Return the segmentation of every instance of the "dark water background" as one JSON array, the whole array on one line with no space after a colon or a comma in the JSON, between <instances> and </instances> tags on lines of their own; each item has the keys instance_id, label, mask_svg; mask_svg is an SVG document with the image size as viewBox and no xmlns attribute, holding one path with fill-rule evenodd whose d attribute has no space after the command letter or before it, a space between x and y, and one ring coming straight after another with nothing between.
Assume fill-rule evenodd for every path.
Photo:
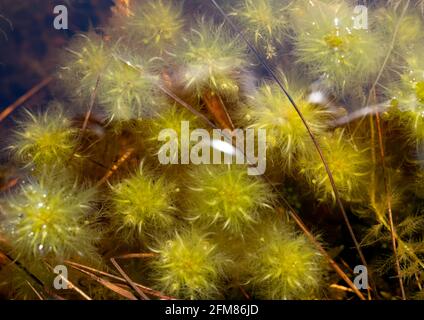
<instances>
[{"instance_id":1,"label":"dark water background","mask_svg":"<svg viewBox=\"0 0 424 320\"><path fill-rule=\"evenodd\" d=\"M0 112L19 97L54 71L57 55L71 37L76 33L94 28L102 24L110 12L110 8L113 4L112 0L5 0L0 0ZM60 4L67 5L69 17L69 30L56 30L53 25L54 17L54 7ZM41 103L40 96L30 103ZM40 95L48 95L48 90Z\"/></svg>"}]
</instances>

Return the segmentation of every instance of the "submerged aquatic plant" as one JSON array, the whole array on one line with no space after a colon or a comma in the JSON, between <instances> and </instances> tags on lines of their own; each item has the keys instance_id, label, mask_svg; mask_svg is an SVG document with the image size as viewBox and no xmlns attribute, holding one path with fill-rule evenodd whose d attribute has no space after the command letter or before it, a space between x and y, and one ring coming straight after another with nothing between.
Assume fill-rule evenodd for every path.
<instances>
[{"instance_id":1,"label":"submerged aquatic plant","mask_svg":"<svg viewBox=\"0 0 424 320\"><path fill-rule=\"evenodd\" d=\"M146 139L149 145L149 150L153 155L164 156L168 157L170 159L179 159L179 155L181 150L182 128L183 122L186 122L189 127L194 128L201 128L205 126L197 116L183 108L175 104L167 104L162 108L163 112L157 115L157 117L148 122L145 132ZM170 148L172 154L165 155L161 145L157 143L164 140L163 134L163 130L172 131L177 135L171 140L164 141L165 143L179 147L176 148Z\"/></svg>"},{"instance_id":2,"label":"submerged aquatic plant","mask_svg":"<svg viewBox=\"0 0 424 320\"><path fill-rule=\"evenodd\" d=\"M173 185L167 182L162 178L157 178L141 169L138 173L126 179L111 187L112 191L111 197L112 207L110 210L110 215L113 222L111 228L123 238L129 241L141 241L146 234L157 232L170 226L175 220L176 207L173 203L177 188Z\"/></svg>"},{"instance_id":3,"label":"submerged aquatic plant","mask_svg":"<svg viewBox=\"0 0 424 320\"><path fill-rule=\"evenodd\" d=\"M171 1L167 0L160 0L156 1L150 1L139 3L133 2L129 9L129 14L117 17L112 23L120 37L124 37L129 45L137 47L141 46L146 47L161 55L168 49L175 45L181 34L183 33L184 21L182 14L182 6Z\"/></svg>"},{"instance_id":4,"label":"submerged aquatic plant","mask_svg":"<svg viewBox=\"0 0 424 320\"><path fill-rule=\"evenodd\" d=\"M210 165L197 168L191 172L192 182L189 187L189 191L185 196L188 209L194 218L198 218L201 221L235 233L243 233L243 229L256 221L259 217L260 209L269 207L272 200L272 194L267 184L248 175L246 167L242 166L218 166Z\"/></svg>"},{"instance_id":5,"label":"submerged aquatic plant","mask_svg":"<svg viewBox=\"0 0 424 320\"><path fill-rule=\"evenodd\" d=\"M288 18L289 9L288 1L268 0L243 0L245 1L240 1L232 11L231 15L235 16L249 36L260 49L265 52L267 59L275 58L277 55L278 46L281 46L288 32L289 27Z\"/></svg>"},{"instance_id":6,"label":"submerged aquatic plant","mask_svg":"<svg viewBox=\"0 0 424 320\"><path fill-rule=\"evenodd\" d=\"M90 215L94 210L93 204L96 200L94 189L82 188L63 171L56 171L46 167L39 178L25 181L16 193L11 194L6 200L6 206L5 210L6 218L2 225L17 257L30 260L46 257L61 259L66 259L71 257L82 258L86 260L97 258L95 243L99 238L97 232L89 226L94 221Z\"/></svg>"},{"instance_id":7,"label":"submerged aquatic plant","mask_svg":"<svg viewBox=\"0 0 424 320\"><path fill-rule=\"evenodd\" d=\"M367 28L355 25L357 10L351 0L233 0L224 5L224 14L212 16L208 10L221 9L215 1L187 0L183 3L169 0L151 1L119 0L109 26L74 37L58 72L63 91L56 92L60 107L39 113L27 111L8 146L13 156L0 166L0 241L0 250L8 253L17 262L0 271L0 289L9 297L33 298L24 285L35 283L38 290L50 286L47 264L63 262L82 269L72 289L57 293L67 299L75 299L76 292L103 299L115 298L107 290L126 298L134 298L135 291L153 298L206 299L214 298L293 299L315 299L325 297L338 299L367 298L349 279L348 266L338 267L338 261L358 261L332 204L337 203L353 241L371 247L364 252L356 246L362 264L383 260L383 273L371 272L369 298L417 297L424 265L421 157L424 137L424 67L422 61L423 19L413 9L422 1L390 1L399 5L382 8L385 1L374 1L369 7ZM105 266L92 267L106 256L122 259L120 273L129 275L128 287ZM212 165L223 146L210 140L211 129L226 129L225 165ZM242 129L266 129L266 153L262 154L261 135L239 139ZM249 176L256 160L261 161L267 156L267 170L262 177ZM249 164L227 164L231 154L246 153ZM323 244L307 226L313 226L322 237ZM0 114L0 121L15 107L16 103ZM86 186L95 184L97 192ZM328 264L337 272L328 272ZM394 251L388 255L390 242ZM347 219L355 213L358 219Z\"/></svg>"},{"instance_id":8,"label":"submerged aquatic plant","mask_svg":"<svg viewBox=\"0 0 424 320\"><path fill-rule=\"evenodd\" d=\"M63 164L70 160L78 145L76 137L77 132L71 125L71 120L67 117L61 104L50 105L45 112L36 113L26 110L26 118L18 122L18 128L15 132L12 143L9 148L18 161L27 165L33 165L38 169L42 169L44 165Z\"/></svg>"},{"instance_id":9,"label":"submerged aquatic plant","mask_svg":"<svg viewBox=\"0 0 424 320\"><path fill-rule=\"evenodd\" d=\"M266 130L267 144L272 159L278 163L282 163L284 169L291 170L294 163L299 156L309 153L313 146L308 133L302 121L288 99L277 85L268 82L263 84L249 102L247 109L241 108L240 110L250 128ZM331 114L329 111L308 101L308 97L304 91L297 89L290 91L305 119L315 135L323 135L329 128L329 121Z\"/></svg>"},{"instance_id":10,"label":"submerged aquatic plant","mask_svg":"<svg viewBox=\"0 0 424 320\"><path fill-rule=\"evenodd\" d=\"M220 296L220 288L223 284L224 276L223 272L224 266L229 261L222 254L217 247L210 239L209 235L196 230L177 233L174 238L163 242L158 248L154 250L159 255L151 263L151 267L154 271L154 277L157 281L157 288L168 294L184 299L205 299L216 298Z\"/></svg>"},{"instance_id":11,"label":"submerged aquatic plant","mask_svg":"<svg viewBox=\"0 0 424 320\"><path fill-rule=\"evenodd\" d=\"M246 284L251 290L255 298L264 299L283 300L302 299L311 299L319 297L321 285L325 275L326 263L321 255L304 236L294 233L289 226L284 225L280 222L275 222L265 219L256 229L252 239L250 239L250 250L242 264L247 275L246 280Z\"/></svg>"},{"instance_id":12,"label":"submerged aquatic plant","mask_svg":"<svg viewBox=\"0 0 424 320\"><path fill-rule=\"evenodd\" d=\"M341 197L345 200L350 201L360 201L364 196L363 190L367 186L371 168L369 150L349 139L344 130L340 130L320 138L320 144L329 166L332 171L333 177ZM325 200L336 200L334 192L323 164L316 154L303 154L298 165L301 173L313 189L318 199Z\"/></svg>"},{"instance_id":13,"label":"submerged aquatic plant","mask_svg":"<svg viewBox=\"0 0 424 320\"><path fill-rule=\"evenodd\" d=\"M99 79L107 69L111 58L111 49L103 38L92 31L91 33L77 35L70 45L62 59L63 60L59 75L60 79L65 83L68 89L65 91L81 103L88 100L96 89Z\"/></svg>"},{"instance_id":14,"label":"submerged aquatic plant","mask_svg":"<svg viewBox=\"0 0 424 320\"><path fill-rule=\"evenodd\" d=\"M98 94L99 100L109 120L120 121L125 121L147 117L152 117L158 113L162 98L158 91L158 78L152 71L155 58L148 58L142 59L137 56L122 53L118 50L114 52L108 67L101 78L98 90Z\"/></svg>"},{"instance_id":15,"label":"submerged aquatic plant","mask_svg":"<svg viewBox=\"0 0 424 320\"><path fill-rule=\"evenodd\" d=\"M390 111L390 116L398 120L400 124L406 128L408 140L417 144L421 144L424 140L424 119L423 115L424 109L424 64L418 54L411 54L407 59L407 64L398 82L392 84L387 94L390 95L392 107ZM420 52L420 50L415 51Z\"/></svg>"},{"instance_id":16,"label":"submerged aquatic plant","mask_svg":"<svg viewBox=\"0 0 424 320\"><path fill-rule=\"evenodd\" d=\"M185 89L192 91L199 97L204 95L205 91L209 90L215 93L231 99L237 98L241 88L242 79L243 73L248 65L245 46L237 36L231 36L226 29L224 24L216 25L211 21L208 22L202 19L192 29L188 36L185 37L180 49L176 53L176 62L181 65L181 80Z\"/></svg>"},{"instance_id":17,"label":"submerged aquatic plant","mask_svg":"<svg viewBox=\"0 0 424 320\"><path fill-rule=\"evenodd\" d=\"M381 39L377 33L373 32L371 22L367 28L355 28L353 19L354 9L345 1L328 1L313 0L299 4L293 11L293 23L295 35L295 52L299 62L303 63L307 66L310 73L317 78L324 77L329 86L341 91L364 85L378 72L384 58L385 48L381 44Z\"/></svg>"}]
</instances>

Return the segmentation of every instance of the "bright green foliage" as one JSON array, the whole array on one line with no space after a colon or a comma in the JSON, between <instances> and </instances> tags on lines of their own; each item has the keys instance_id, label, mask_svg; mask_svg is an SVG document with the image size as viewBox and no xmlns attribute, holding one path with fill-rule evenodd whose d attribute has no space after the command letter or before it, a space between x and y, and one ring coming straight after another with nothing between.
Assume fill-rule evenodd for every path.
<instances>
[{"instance_id":1,"label":"bright green foliage","mask_svg":"<svg viewBox=\"0 0 424 320\"><path fill-rule=\"evenodd\" d=\"M288 10L289 6L286 1L274 0L244 0L239 3L237 7L233 9L232 15L237 17L243 27L254 42L265 54L268 59L276 57L277 53L277 46L281 45L288 31Z\"/></svg>"},{"instance_id":2,"label":"bright green foliage","mask_svg":"<svg viewBox=\"0 0 424 320\"><path fill-rule=\"evenodd\" d=\"M63 164L71 159L73 153L77 148L76 130L71 127L71 121L65 115L61 105L57 105L49 108L45 111L39 114L26 110L26 119L19 122L17 131L15 132L12 144L9 148L19 161L28 165L35 165L36 169L41 169L44 165Z\"/></svg>"},{"instance_id":3,"label":"bright green foliage","mask_svg":"<svg viewBox=\"0 0 424 320\"><path fill-rule=\"evenodd\" d=\"M171 1L167 0L160 0L156 1L145 1L138 3L135 0L129 16L119 17L114 23L119 35L128 41L129 45L138 46L144 46L161 55L167 49L176 44L177 40L183 32L184 22L182 15L182 6Z\"/></svg>"},{"instance_id":4,"label":"bright green foliage","mask_svg":"<svg viewBox=\"0 0 424 320\"><path fill-rule=\"evenodd\" d=\"M63 58L62 66L59 75L67 89L67 92L78 101L88 101L97 87L101 77L106 70L111 60L111 49L105 41L97 34L92 32L88 34L81 34L76 37L67 49L67 53Z\"/></svg>"},{"instance_id":5,"label":"bright green foliage","mask_svg":"<svg viewBox=\"0 0 424 320\"><path fill-rule=\"evenodd\" d=\"M259 209L270 206L272 198L272 194L267 184L253 177L248 176L246 167L208 165L210 166L200 166L191 172L192 180L189 186L190 190L186 196L187 209L191 212L193 216L207 223L235 233L242 233L244 227L248 226L255 222L259 217Z\"/></svg>"},{"instance_id":6,"label":"bright green foliage","mask_svg":"<svg viewBox=\"0 0 424 320\"><path fill-rule=\"evenodd\" d=\"M176 58L177 62L182 65L181 81L185 88L196 93L198 96L202 96L205 90L211 90L220 94L225 97L235 99L240 91L240 81L247 64L245 46L237 37L231 36L225 28L223 24L217 26L211 23L201 20L198 24L184 40L183 45L177 53Z\"/></svg>"},{"instance_id":7,"label":"bright green foliage","mask_svg":"<svg viewBox=\"0 0 424 320\"><path fill-rule=\"evenodd\" d=\"M157 117L148 122L146 133L146 139L150 146L150 152L156 156L161 152L165 152L161 149L164 143L174 144L179 147L175 149L176 153L166 155L170 158L174 158L178 159L179 154L181 150L182 126L182 122L188 122L191 131L192 130L205 127L204 123L195 115L184 108L184 107L175 104L173 105L167 105L162 108L163 112L157 115ZM175 139L163 141L164 137L162 138L163 130L171 130L176 133Z\"/></svg>"},{"instance_id":8,"label":"bright green foliage","mask_svg":"<svg viewBox=\"0 0 424 320\"><path fill-rule=\"evenodd\" d=\"M163 242L157 250L158 257L150 264L155 273L154 278L157 279L157 285L159 289L168 294L181 299L205 299L216 298L220 296L219 290L223 279L223 269L225 264L228 264L228 260L220 253L216 245L209 239L207 234L203 234L197 231L177 233L173 239Z\"/></svg>"},{"instance_id":9,"label":"bright green foliage","mask_svg":"<svg viewBox=\"0 0 424 320\"><path fill-rule=\"evenodd\" d=\"M176 187L160 178L156 178L140 170L138 173L129 178L125 179L116 185L112 187L112 196L111 194L112 208L110 213L113 221L113 229L125 239L132 241L137 240L141 240L144 235L150 233L154 230L162 230L175 222L174 216L176 213L176 209L173 203L176 191Z\"/></svg>"},{"instance_id":10,"label":"bright green foliage","mask_svg":"<svg viewBox=\"0 0 424 320\"><path fill-rule=\"evenodd\" d=\"M241 109L247 120L249 127L257 129L266 129L267 145L272 154L268 154L277 160L278 163L282 163L283 168L290 170L299 155L309 153L313 146L309 135L303 123L295 109L292 107L288 99L276 84L265 83L259 89L257 93L250 102L247 110ZM305 93L300 90L291 90L291 93L304 117L315 135L322 135L328 128L328 124L330 117L330 112L322 108L308 102Z\"/></svg>"},{"instance_id":11,"label":"bright green foliage","mask_svg":"<svg viewBox=\"0 0 424 320\"><path fill-rule=\"evenodd\" d=\"M340 274L328 269L329 256L350 276L354 276L340 262L363 264L359 248L353 248L351 238L357 238L374 279L371 298L401 299L400 278L405 288L407 298L418 297L424 262L423 230L424 70L423 57L424 21L416 9L424 1L368 1L368 27L360 16L365 7L352 0L232 0L222 5L227 16L220 15L211 1L195 0L123 1L117 1L110 25L74 38L58 71L62 91L55 94L66 102L41 113L27 112L9 143L10 159L4 153L0 167L0 295L15 298L36 298L30 284L48 299L50 295L43 290L51 286L51 266L64 263L82 270L71 270L70 278L78 288L57 292L66 299L81 298L81 291L95 299L130 298L138 293L113 275L125 272L149 298L208 299L218 298L239 299L353 299L362 297ZM246 153L250 164L214 165L220 145L208 141L215 126L230 128L234 122L238 130L226 132L238 148L235 154ZM249 176L257 160L262 160L258 129L266 129L266 170L262 176ZM116 256L122 269L100 263ZM249 137L238 135L255 131L254 146L248 145ZM308 231L311 227L323 235L323 244ZM15 261L4 267L3 251ZM97 193L80 182L96 186ZM248 48L246 39L257 51ZM188 163L185 151L191 152ZM223 159L230 159L228 150Z\"/></svg>"},{"instance_id":12,"label":"bright green foliage","mask_svg":"<svg viewBox=\"0 0 424 320\"><path fill-rule=\"evenodd\" d=\"M326 264L323 258L320 254L307 239L305 236L296 234L286 225L266 219L256 230L246 259L247 285L251 290L255 298L285 300L290 299L308 299L317 298L324 279Z\"/></svg>"},{"instance_id":13,"label":"bright green foliage","mask_svg":"<svg viewBox=\"0 0 424 320\"><path fill-rule=\"evenodd\" d=\"M392 107L390 111L390 116L398 121L406 130L406 135L409 141L418 144L422 143L424 140L424 118L423 114L424 110L424 65L420 56L420 50L415 50L407 59L407 65L404 69L399 82L393 83L386 94L390 95Z\"/></svg>"},{"instance_id":14,"label":"bright green foliage","mask_svg":"<svg viewBox=\"0 0 424 320\"><path fill-rule=\"evenodd\" d=\"M19 191L7 197L6 218L3 226L18 258L28 259L30 260L45 257L53 257L65 259L72 257L78 257L88 259L94 259L96 250L94 244L99 235L96 231L90 228L89 214L93 211L93 203L96 199L93 189L82 188L67 177L65 172L55 172L46 168L40 178L23 183Z\"/></svg>"},{"instance_id":15,"label":"bright green foliage","mask_svg":"<svg viewBox=\"0 0 424 320\"><path fill-rule=\"evenodd\" d=\"M357 201L363 199L364 195L364 191L369 182L370 166L370 158L368 150L349 140L348 136L342 131L336 131L335 133L325 136L320 139L320 144L327 162L331 171L336 185L342 199L349 201ZM318 199L325 200L331 199L335 201L335 195L323 163L316 153L309 153L299 160L299 169L315 192Z\"/></svg>"},{"instance_id":16,"label":"bright green foliage","mask_svg":"<svg viewBox=\"0 0 424 320\"><path fill-rule=\"evenodd\" d=\"M368 29L354 28L354 9L344 1L325 1L314 0L300 3L294 10L293 17L294 30L296 35L295 42L295 51L299 62L303 63L308 66L309 72L316 77L324 76L329 85L339 91L348 90L355 86L365 84L371 77L376 75L381 66L385 51L380 39L371 29L371 21Z\"/></svg>"},{"instance_id":17,"label":"bright green foliage","mask_svg":"<svg viewBox=\"0 0 424 320\"><path fill-rule=\"evenodd\" d=\"M101 80L98 93L99 99L106 113L109 120L126 121L154 115L159 111L160 97L157 91L158 77L153 75L151 70L153 59L123 58L127 55L116 52Z\"/></svg>"}]
</instances>

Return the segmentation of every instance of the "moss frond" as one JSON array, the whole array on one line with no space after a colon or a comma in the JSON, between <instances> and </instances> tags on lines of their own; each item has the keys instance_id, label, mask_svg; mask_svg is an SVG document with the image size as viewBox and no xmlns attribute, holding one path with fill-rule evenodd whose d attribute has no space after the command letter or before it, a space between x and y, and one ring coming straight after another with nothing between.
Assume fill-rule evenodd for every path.
<instances>
[{"instance_id":1,"label":"moss frond","mask_svg":"<svg viewBox=\"0 0 424 320\"><path fill-rule=\"evenodd\" d=\"M246 258L246 271L248 276L246 278L247 285L251 290L255 298L264 299L276 299L280 300L303 299L315 299L319 296L327 267L326 263L321 255L308 240L305 236L294 233L290 227L284 225L280 222L273 222L266 218L256 229L255 234L251 240L249 252Z\"/></svg>"},{"instance_id":2,"label":"moss frond","mask_svg":"<svg viewBox=\"0 0 424 320\"><path fill-rule=\"evenodd\" d=\"M313 0L306 2L301 2L298 7L293 9L293 22L295 34L295 51L299 62L305 64L311 74L317 78L324 77L329 86L340 92L365 84L372 76L377 74L384 58L385 50L379 35L371 30L371 23L368 29L354 29L353 18L354 9L345 1L325 1Z\"/></svg>"},{"instance_id":3,"label":"moss frond","mask_svg":"<svg viewBox=\"0 0 424 320\"><path fill-rule=\"evenodd\" d=\"M179 147L174 150L177 152L167 156L178 159L179 154L181 151L182 127L182 122L187 122L191 130L205 127L205 124L195 115L183 107L175 104L166 104L162 108L163 112L157 115L157 117L148 121L145 136L149 146L149 150L151 154L157 155L161 152L163 152L161 142L160 142L162 130L171 130L176 133L175 139L172 141L166 141L166 143L173 143Z\"/></svg>"},{"instance_id":4,"label":"moss frond","mask_svg":"<svg viewBox=\"0 0 424 320\"><path fill-rule=\"evenodd\" d=\"M389 118L397 122L406 129L405 133L408 141L417 144L424 142L424 118L423 114L424 110L424 65L420 56L421 49L415 49L411 54L406 57L407 64L403 69L398 82L391 83L386 93L391 100L391 107L389 110Z\"/></svg>"},{"instance_id":5,"label":"moss frond","mask_svg":"<svg viewBox=\"0 0 424 320\"><path fill-rule=\"evenodd\" d=\"M151 267L154 271L154 277L157 281L157 287L163 292L181 299L208 299L220 297L220 288L223 284L224 274L224 265L229 263L228 259L219 252L217 246L212 242L207 234L195 230L190 232L177 233L173 239L165 241L154 251L158 253L158 257L151 263Z\"/></svg>"},{"instance_id":6,"label":"moss frond","mask_svg":"<svg viewBox=\"0 0 424 320\"><path fill-rule=\"evenodd\" d=\"M186 90L193 92L200 97L204 94L204 91L209 89L228 98L235 99L239 93L240 89L240 79L248 64L246 57L246 52L245 45L236 37L232 36L223 24L217 25L207 21L203 18L198 23L184 39L183 45L180 50L176 53L176 60L181 66L181 81Z\"/></svg>"},{"instance_id":7,"label":"moss frond","mask_svg":"<svg viewBox=\"0 0 424 320\"><path fill-rule=\"evenodd\" d=\"M301 119L291 104L288 99L276 84L264 83L259 89L257 93L249 102L247 110L243 109L240 111L244 116L248 123L248 127L258 129L265 129L267 136L267 143L272 159L283 166L289 172L298 157L310 152L313 147L312 142L306 129ZM305 119L311 128L314 134L318 136L324 134L329 128L329 121L331 117L331 112L321 107L308 102L305 91L292 88L290 91Z\"/></svg>"},{"instance_id":8,"label":"moss frond","mask_svg":"<svg viewBox=\"0 0 424 320\"><path fill-rule=\"evenodd\" d=\"M175 222L175 215L177 210L174 204L175 197L177 192L177 187L171 183L167 183L163 178L157 178L141 169L136 174L129 178L125 179L112 187L111 201L112 205L110 212L113 230L120 235L128 242L141 241L146 234L151 234L160 230L164 230Z\"/></svg>"},{"instance_id":9,"label":"moss frond","mask_svg":"<svg viewBox=\"0 0 424 320\"><path fill-rule=\"evenodd\" d=\"M130 9L131 13L129 16L117 17L112 23L119 33L119 37L123 37L130 46L136 47L143 46L148 48L161 55L168 49L175 45L183 32L184 25L184 21L182 13L182 5L168 0L159 0L157 1L133 2Z\"/></svg>"},{"instance_id":10,"label":"moss frond","mask_svg":"<svg viewBox=\"0 0 424 320\"><path fill-rule=\"evenodd\" d=\"M289 6L286 1L272 0L245 0L239 2L237 6L232 11L231 15L236 17L246 32L254 42L265 54L268 59L274 58L277 54L278 46L281 45L288 32L289 26L288 18Z\"/></svg>"},{"instance_id":11,"label":"moss frond","mask_svg":"<svg viewBox=\"0 0 424 320\"><path fill-rule=\"evenodd\" d=\"M62 106L59 104L49 106L46 111L38 113L34 113L28 110L25 111L26 118L18 122L18 129L15 131L12 143L9 148L17 159L20 162L28 166L33 165L38 169L42 169L44 165L51 165L56 164L63 165L72 158L72 154L76 149L78 144L76 131L71 125L71 120L66 116Z\"/></svg>"},{"instance_id":12,"label":"moss frond","mask_svg":"<svg viewBox=\"0 0 424 320\"><path fill-rule=\"evenodd\" d=\"M369 176L371 169L370 157L368 148L364 148L350 140L343 130L339 130L326 136L321 137L320 144L322 150L333 176L334 181L342 199L349 201L358 201L364 198L363 192L369 182ZM299 169L315 192L318 198L322 200L327 200L331 199L335 202L335 195L323 163L316 153L310 153L304 155L299 161Z\"/></svg>"},{"instance_id":13,"label":"moss frond","mask_svg":"<svg viewBox=\"0 0 424 320\"><path fill-rule=\"evenodd\" d=\"M88 101L97 86L98 80L104 73L107 69L112 58L111 51L111 46L99 35L91 31L89 34L78 34L70 44L66 52L62 58L62 61L58 76L66 88L66 92L70 94L72 98L74 98L81 103Z\"/></svg>"},{"instance_id":14,"label":"moss frond","mask_svg":"<svg viewBox=\"0 0 424 320\"><path fill-rule=\"evenodd\" d=\"M191 173L191 179L189 187L189 191L186 195L187 210L191 213L192 217L198 218L200 222L205 222L231 232L243 234L244 228L249 226L258 221L260 209L269 207L272 201L273 196L268 185L264 182L248 175L247 168L243 166L207 165L196 167Z\"/></svg>"},{"instance_id":15,"label":"moss frond","mask_svg":"<svg viewBox=\"0 0 424 320\"><path fill-rule=\"evenodd\" d=\"M139 119L143 117L151 117L155 115L159 112L163 98L158 92L158 78L153 71L156 58L141 58L140 56L122 52L122 50L116 49L113 54L108 67L101 78L98 93L99 101L109 120L120 121L126 121Z\"/></svg>"},{"instance_id":16,"label":"moss frond","mask_svg":"<svg viewBox=\"0 0 424 320\"><path fill-rule=\"evenodd\" d=\"M37 179L32 179L22 184L19 191L7 197L5 210L6 216L3 226L17 256L28 260L52 257L66 259L72 257L91 259L97 258L95 243L99 238L99 234L89 226L93 221L89 215L94 211L93 205L96 200L94 189L82 188L69 178L65 172L52 170L51 168L45 168L42 175Z\"/></svg>"}]
</instances>

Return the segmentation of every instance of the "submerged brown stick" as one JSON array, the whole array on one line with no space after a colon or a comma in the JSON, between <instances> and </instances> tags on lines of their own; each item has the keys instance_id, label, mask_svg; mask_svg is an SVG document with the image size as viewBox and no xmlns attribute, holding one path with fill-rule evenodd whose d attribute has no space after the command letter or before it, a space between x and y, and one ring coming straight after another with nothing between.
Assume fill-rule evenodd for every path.
<instances>
[{"instance_id":1,"label":"submerged brown stick","mask_svg":"<svg viewBox=\"0 0 424 320\"><path fill-rule=\"evenodd\" d=\"M88 276L92 279L94 280L108 289L125 298L129 300L137 300L137 298L129 291L98 276L77 266L71 265L72 268Z\"/></svg>"},{"instance_id":2,"label":"submerged brown stick","mask_svg":"<svg viewBox=\"0 0 424 320\"><path fill-rule=\"evenodd\" d=\"M88 271L84 271L84 270L88 270L95 273L109 277L109 278L117 280L125 283L127 281L123 278L115 275L87 266L83 265L67 260L64 262L72 267L82 272L89 273ZM161 293L157 291L142 285L138 283L135 283L136 286L148 294L159 298L165 300L176 300L176 298L164 295Z\"/></svg>"},{"instance_id":3,"label":"submerged brown stick","mask_svg":"<svg viewBox=\"0 0 424 320\"><path fill-rule=\"evenodd\" d=\"M215 120L221 129L228 129L234 132L234 125L228 112L221 98L218 94L211 90L206 90L202 97L208 110Z\"/></svg>"},{"instance_id":4,"label":"submerged brown stick","mask_svg":"<svg viewBox=\"0 0 424 320\"><path fill-rule=\"evenodd\" d=\"M27 101L36 94L49 84L53 79L53 76L48 76L48 77L42 80L42 81L27 92L12 104L5 108L0 114L0 123L4 120L11 114L20 106Z\"/></svg>"},{"instance_id":5,"label":"submerged brown stick","mask_svg":"<svg viewBox=\"0 0 424 320\"><path fill-rule=\"evenodd\" d=\"M96 83L90 98L90 101L88 109L86 113L82 128L82 133L84 133L88 125L93 109L97 94L97 91L99 86L100 80L100 76L98 76L96 80Z\"/></svg>"},{"instance_id":6,"label":"submerged brown stick","mask_svg":"<svg viewBox=\"0 0 424 320\"><path fill-rule=\"evenodd\" d=\"M135 151L135 149L133 148L129 148L116 162L108 171L98 183L97 186L99 186L103 184L108 181L110 177L112 177L115 172L132 156Z\"/></svg>"},{"instance_id":7,"label":"submerged brown stick","mask_svg":"<svg viewBox=\"0 0 424 320\"><path fill-rule=\"evenodd\" d=\"M142 300L150 300L150 299L143 291L139 289L131 279L124 271L116 261L114 258L109 259L118 271L124 278L129 285L138 293Z\"/></svg>"}]
</instances>

